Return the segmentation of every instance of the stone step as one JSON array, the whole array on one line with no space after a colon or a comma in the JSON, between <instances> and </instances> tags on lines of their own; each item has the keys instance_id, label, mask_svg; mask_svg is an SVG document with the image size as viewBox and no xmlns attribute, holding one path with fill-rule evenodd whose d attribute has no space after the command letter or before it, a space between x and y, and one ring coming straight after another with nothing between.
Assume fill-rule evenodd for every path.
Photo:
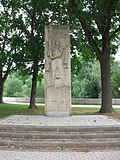
<instances>
[{"instance_id":1,"label":"stone step","mask_svg":"<svg viewBox=\"0 0 120 160\"><path fill-rule=\"evenodd\" d=\"M30 148L48 147L63 147L68 148L66 147L70 148L79 147L79 148L90 147L94 148L95 147L102 147L106 148L107 146L107 148L116 147L120 147L120 139L112 139L112 142L111 139L96 139L94 140L85 140L79 141L75 140L77 141L69 140L70 141L66 140L61 140L63 141L59 140L60 141L52 140L45 140L29 141L7 140L0 140L0 146L11 147L11 148L14 147L20 148L19 147L25 148L24 147L29 149Z\"/></svg>"},{"instance_id":2,"label":"stone step","mask_svg":"<svg viewBox=\"0 0 120 160\"><path fill-rule=\"evenodd\" d=\"M90 148L94 148L99 147L106 148L120 147L120 126L83 126L85 127L77 126L69 126L65 127L59 126L30 126L28 125L24 126L20 126L10 125L12 126L6 125L0 125L0 147L7 148L24 148L29 149L31 148L38 149L42 147L45 148L55 147L72 148L78 147L79 148L83 148L85 147Z\"/></svg>"},{"instance_id":3,"label":"stone step","mask_svg":"<svg viewBox=\"0 0 120 160\"><path fill-rule=\"evenodd\" d=\"M116 131L112 132L108 133L110 132L91 133L90 131L90 133L76 132L78 133L73 132L69 133L71 132L63 133L63 132L61 133L57 132L59 133L55 132L57 133L50 132L40 133L33 132L35 133L23 133L7 132L0 132L0 139L17 139L15 138L24 139L88 139L103 138L120 138L120 132Z\"/></svg>"},{"instance_id":4,"label":"stone step","mask_svg":"<svg viewBox=\"0 0 120 160\"><path fill-rule=\"evenodd\" d=\"M86 133L91 132L104 132L108 131L112 132L115 131L119 131L120 133L120 126L115 126L111 125L105 126L106 125L102 126L37 126L33 125L35 126L25 125L0 125L0 132L5 132L3 131L10 132L31 132L29 133L36 132L88 132Z\"/></svg>"}]
</instances>

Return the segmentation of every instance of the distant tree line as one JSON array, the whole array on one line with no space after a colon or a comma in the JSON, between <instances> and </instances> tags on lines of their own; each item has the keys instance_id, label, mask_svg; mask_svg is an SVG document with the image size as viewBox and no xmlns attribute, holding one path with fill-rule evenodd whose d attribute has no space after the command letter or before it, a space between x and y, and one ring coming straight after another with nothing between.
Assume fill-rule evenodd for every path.
<instances>
[{"instance_id":1,"label":"distant tree line","mask_svg":"<svg viewBox=\"0 0 120 160\"><path fill-rule=\"evenodd\" d=\"M101 98L101 86L100 71L100 67L98 62L96 61L93 63L84 63L81 68L79 73L77 75L73 74L72 75L72 95L70 95L74 98ZM29 98L30 96L30 92L32 84L32 80L31 82L32 77L30 75L26 76L21 76L23 75L18 74L18 72L12 72L8 77L8 78L5 83L4 94L5 97L20 97ZM112 62L112 86L112 98L120 98L120 92L118 89L120 86L120 62ZM36 98L44 98L44 78L42 73L38 75L37 87L36 92Z\"/></svg>"},{"instance_id":2,"label":"distant tree line","mask_svg":"<svg viewBox=\"0 0 120 160\"><path fill-rule=\"evenodd\" d=\"M8 78L5 83L4 90L4 94L3 92L4 97L19 97L30 98L30 95L32 83L32 76L30 75L25 76L25 78L22 74L21 76L18 72L15 72L11 73L8 77ZM41 74L39 75L38 76L37 86L36 93L36 98L44 98L44 79L42 75L42 78L40 78Z\"/></svg>"}]
</instances>

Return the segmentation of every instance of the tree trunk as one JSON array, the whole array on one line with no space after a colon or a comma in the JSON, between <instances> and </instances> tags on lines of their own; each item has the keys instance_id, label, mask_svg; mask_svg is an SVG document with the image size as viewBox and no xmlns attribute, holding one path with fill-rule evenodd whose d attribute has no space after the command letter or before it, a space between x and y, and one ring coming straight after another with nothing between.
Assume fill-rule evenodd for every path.
<instances>
[{"instance_id":1,"label":"tree trunk","mask_svg":"<svg viewBox=\"0 0 120 160\"><path fill-rule=\"evenodd\" d=\"M32 84L31 93L30 102L29 109L37 109L37 106L35 104L36 92L37 84L38 70L38 61L37 58L34 62L33 75L32 80Z\"/></svg>"},{"instance_id":2,"label":"tree trunk","mask_svg":"<svg viewBox=\"0 0 120 160\"><path fill-rule=\"evenodd\" d=\"M3 94L4 84L4 80L0 79L0 103L3 103Z\"/></svg>"},{"instance_id":3,"label":"tree trunk","mask_svg":"<svg viewBox=\"0 0 120 160\"><path fill-rule=\"evenodd\" d=\"M111 74L110 69L111 71L110 62L110 55L108 50L106 48L106 51L102 54L100 62L101 70L101 78L102 94L102 103L101 108L99 112L102 113L111 113L113 111L112 104L112 97L111 82Z\"/></svg>"}]
</instances>

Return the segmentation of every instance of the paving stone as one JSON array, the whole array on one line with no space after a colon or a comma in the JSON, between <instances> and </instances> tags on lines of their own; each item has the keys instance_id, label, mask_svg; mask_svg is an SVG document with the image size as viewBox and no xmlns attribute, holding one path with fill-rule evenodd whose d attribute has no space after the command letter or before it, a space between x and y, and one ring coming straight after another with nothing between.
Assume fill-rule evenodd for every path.
<instances>
[{"instance_id":1,"label":"paving stone","mask_svg":"<svg viewBox=\"0 0 120 160\"><path fill-rule=\"evenodd\" d=\"M27 160L120 160L120 151L109 151L99 152L101 151L97 152L86 152L88 153L84 152L24 152L12 151L0 150L0 160L24 160L22 159Z\"/></svg>"},{"instance_id":2,"label":"paving stone","mask_svg":"<svg viewBox=\"0 0 120 160\"><path fill-rule=\"evenodd\" d=\"M118 120L116 120L107 116L101 115L83 115L79 116L61 117L54 117L40 116L32 115L34 116L24 115L17 115L13 116L0 120L0 124L5 125L27 125L44 126L92 126L109 125L116 125L120 126L120 121Z\"/></svg>"}]
</instances>

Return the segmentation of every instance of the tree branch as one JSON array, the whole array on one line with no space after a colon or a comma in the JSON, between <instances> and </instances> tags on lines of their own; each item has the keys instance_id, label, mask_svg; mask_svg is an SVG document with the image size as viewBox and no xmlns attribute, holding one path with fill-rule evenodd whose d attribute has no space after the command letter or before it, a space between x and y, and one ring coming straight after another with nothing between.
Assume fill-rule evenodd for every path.
<instances>
[{"instance_id":1,"label":"tree branch","mask_svg":"<svg viewBox=\"0 0 120 160\"><path fill-rule=\"evenodd\" d=\"M0 67L0 82L2 79L2 67Z\"/></svg>"},{"instance_id":2,"label":"tree branch","mask_svg":"<svg viewBox=\"0 0 120 160\"><path fill-rule=\"evenodd\" d=\"M114 30L111 34L109 38L109 41L114 37L116 33L120 31L120 25L119 23L119 27Z\"/></svg>"},{"instance_id":3,"label":"tree branch","mask_svg":"<svg viewBox=\"0 0 120 160\"><path fill-rule=\"evenodd\" d=\"M79 17L79 20L83 29L84 30L89 42L96 54L98 59L101 60L101 53L100 55L101 52L97 45L96 41L94 40L91 34L91 33L88 28L86 22L85 24L85 20L83 20L83 19Z\"/></svg>"},{"instance_id":4,"label":"tree branch","mask_svg":"<svg viewBox=\"0 0 120 160\"><path fill-rule=\"evenodd\" d=\"M100 13L100 11L98 10L96 5L95 3L93 6L93 14L95 18L95 21L97 25L98 29L101 34L102 36L103 34L103 30L102 23L100 15L99 11ZM97 11L96 13L97 9L98 11L98 13Z\"/></svg>"},{"instance_id":5,"label":"tree branch","mask_svg":"<svg viewBox=\"0 0 120 160\"><path fill-rule=\"evenodd\" d=\"M10 71L12 64L11 58L9 58L8 66L3 78L4 82L6 80ZM11 48L10 53L12 50Z\"/></svg>"},{"instance_id":6,"label":"tree branch","mask_svg":"<svg viewBox=\"0 0 120 160\"><path fill-rule=\"evenodd\" d=\"M101 60L101 52L97 45L96 41L95 40L91 34L91 33L88 27L84 18L78 13L77 8L76 0L69 0L69 1L71 8L72 12L78 19L84 31L86 36L87 36L89 42L95 52L98 59Z\"/></svg>"},{"instance_id":7,"label":"tree branch","mask_svg":"<svg viewBox=\"0 0 120 160\"><path fill-rule=\"evenodd\" d=\"M30 11L27 7L26 5L22 7L25 8L25 9L32 18L32 15Z\"/></svg>"},{"instance_id":8,"label":"tree branch","mask_svg":"<svg viewBox=\"0 0 120 160\"><path fill-rule=\"evenodd\" d=\"M4 82L6 80L11 68L12 64L12 62L8 65L7 70L5 73L4 78L3 76Z\"/></svg>"},{"instance_id":9,"label":"tree branch","mask_svg":"<svg viewBox=\"0 0 120 160\"><path fill-rule=\"evenodd\" d=\"M3 53L5 48L5 46L7 35L7 31L5 31L4 42L3 40L3 45L1 53Z\"/></svg>"}]
</instances>

